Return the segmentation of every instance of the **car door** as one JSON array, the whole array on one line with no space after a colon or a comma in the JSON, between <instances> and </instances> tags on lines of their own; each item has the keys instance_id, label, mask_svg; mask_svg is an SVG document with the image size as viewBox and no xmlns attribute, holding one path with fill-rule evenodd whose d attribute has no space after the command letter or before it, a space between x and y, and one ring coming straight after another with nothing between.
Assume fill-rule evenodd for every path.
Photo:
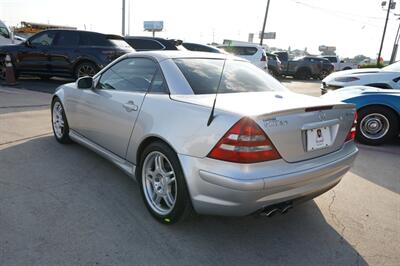
<instances>
[{"instance_id":1,"label":"car door","mask_svg":"<svg viewBox=\"0 0 400 266\"><path fill-rule=\"evenodd\" d=\"M73 71L74 64L77 56L76 53L79 41L79 33L76 31L59 31L54 42L54 44L48 52L49 57L50 61L50 71L54 74L66 75L70 75Z\"/></svg>"},{"instance_id":2,"label":"car door","mask_svg":"<svg viewBox=\"0 0 400 266\"><path fill-rule=\"evenodd\" d=\"M91 90L83 90L81 96L78 101L76 112L79 118L79 122L75 123L75 130L90 140L108 150L121 157L125 157L128 144L136 119L140 111L145 95L149 88L158 66L156 62L148 58L126 58L113 65L101 74L95 88Z\"/></svg>"},{"instance_id":3,"label":"car door","mask_svg":"<svg viewBox=\"0 0 400 266\"><path fill-rule=\"evenodd\" d=\"M33 36L26 42L24 48L18 53L17 58L17 66L20 72L37 73L43 73L48 74L50 70L50 64L48 54L49 49L52 47L56 31L44 31Z\"/></svg>"}]
</instances>

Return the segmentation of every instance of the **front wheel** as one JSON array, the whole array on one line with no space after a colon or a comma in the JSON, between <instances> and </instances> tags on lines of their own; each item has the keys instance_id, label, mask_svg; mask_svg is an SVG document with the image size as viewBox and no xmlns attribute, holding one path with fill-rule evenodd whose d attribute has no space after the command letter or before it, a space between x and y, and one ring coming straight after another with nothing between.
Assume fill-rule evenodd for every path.
<instances>
[{"instance_id":1,"label":"front wheel","mask_svg":"<svg viewBox=\"0 0 400 266\"><path fill-rule=\"evenodd\" d=\"M359 118L357 122L357 140L364 144L373 145L380 145L393 138L398 134L399 130L399 121L395 113L391 109L381 106L372 106L360 110L358 113Z\"/></svg>"},{"instance_id":2,"label":"front wheel","mask_svg":"<svg viewBox=\"0 0 400 266\"><path fill-rule=\"evenodd\" d=\"M57 97L53 102L52 105L52 126L54 135L57 141L63 144L70 143L71 141L70 137L69 136L69 128L65 113L63 106L61 102Z\"/></svg>"},{"instance_id":3,"label":"front wheel","mask_svg":"<svg viewBox=\"0 0 400 266\"><path fill-rule=\"evenodd\" d=\"M180 165L179 160L175 152L168 146L161 142L154 142L145 148L142 155L137 173L139 174L138 179L142 196L147 208L154 218L163 223L170 224L180 221L187 217L191 212L192 207L183 172Z\"/></svg>"}]
</instances>

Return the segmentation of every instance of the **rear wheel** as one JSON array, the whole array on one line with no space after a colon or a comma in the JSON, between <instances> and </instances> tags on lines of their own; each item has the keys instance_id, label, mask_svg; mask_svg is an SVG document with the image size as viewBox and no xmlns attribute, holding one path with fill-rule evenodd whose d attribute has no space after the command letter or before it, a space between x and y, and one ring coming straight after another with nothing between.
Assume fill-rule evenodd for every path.
<instances>
[{"instance_id":1,"label":"rear wheel","mask_svg":"<svg viewBox=\"0 0 400 266\"><path fill-rule=\"evenodd\" d=\"M5 62L5 58L6 57L2 56L0 58L0 80L5 80L6 70Z\"/></svg>"},{"instance_id":2,"label":"rear wheel","mask_svg":"<svg viewBox=\"0 0 400 266\"><path fill-rule=\"evenodd\" d=\"M325 70L322 70L320 74L319 75L319 79L322 80L328 76L329 75L329 71Z\"/></svg>"},{"instance_id":3,"label":"rear wheel","mask_svg":"<svg viewBox=\"0 0 400 266\"><path fill-rule=\"evenodd\" d=\"M57 97L53 102L52 105L52 126L54 135L57 141L63 144L70 143L71 141L70 137L69 136L69 128L65 113L63 106L61 102Z\"/></svg>"},{"instance_id":4,"label":"rear wheel","mask_svg":"<svg viewBox=\"0 0 400 266\"><path fill-rule=\"evenodd\" d=\"M311 71L308 69L306 68L302 68L298 70L295 75L296 78L302 80L309 80L311 76Z\"/></svg>"},{"instance_id":5,"label":"rear wheel","mask_svg":"<svg viewBox=\"0 0 400 266\"><path fill-rule=\"evenodd\" d=\"M361 109L358 114L359 116L357 126L357 140L364 144L373 145L379 145L393 138L398 134L399 130L399 120L396 115L391 109L381 106L373 106Z\"/></svg>"},{"instance_id":6,"label":"rear wheel","mask_svg":"<svg viewBox=\"0 0 400 266\"><path fill-rule=\"evenodd\" d=\"M142 196L147 208L154 218L163 223L170 224L177 222L187 217L191 213L192 207L183 172L176 154L169 146L161 142L153 142L144 149L140 162L138 172L138 179Z\"/></svg>"},{"instance_id":7,"label":"rear wheel","mask_svg":"<svg viewBox=\"0 0 400 266\"><path fill-rule=\"evenodd\" d=\"M75 69L75 78L80 78L86 76L94 76L97 72L97 68L94 63L90 62L82 62L77 65Z\"/></svg>"}]
</instances>

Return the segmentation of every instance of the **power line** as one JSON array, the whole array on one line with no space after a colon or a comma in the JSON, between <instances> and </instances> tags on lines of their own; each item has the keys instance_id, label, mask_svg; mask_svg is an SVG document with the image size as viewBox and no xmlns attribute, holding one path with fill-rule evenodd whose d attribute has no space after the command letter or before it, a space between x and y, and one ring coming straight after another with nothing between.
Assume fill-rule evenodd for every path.
<instances>
[{"instance_id":1,"label":"power line","mask_svg":"<svg viewBox=\"0 0 400 266\"><path fill-rule=\"evenodd\" d=\"M296 4L301 5L308 8L316 10L321 11L331 16L339 17L344 19L373 27L380 28L380 26L375 24L372 24L363 20L361 20L353 18L355 16L364 17L362 18L370 19L383 20L384 18L368 16L362 16L354 14L336 10L331 9L323 7L317 6L297 0L288 0Z\"/></svg>"}]
</instances>

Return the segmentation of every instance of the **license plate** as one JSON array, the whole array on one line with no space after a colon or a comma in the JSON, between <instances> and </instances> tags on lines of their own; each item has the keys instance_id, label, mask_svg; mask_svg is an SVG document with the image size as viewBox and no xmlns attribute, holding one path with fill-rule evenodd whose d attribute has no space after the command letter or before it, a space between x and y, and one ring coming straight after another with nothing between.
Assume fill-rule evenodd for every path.
<instances>
[{"instance_id":1,"label":"license plate","mask_svg":"<svg viewBox=\"0 0 400 266\"><path fill-rule=\"evenodd\" d=\"M311 129L307 130L307 151L312 151L329 147L332 143L330 131L330 127L321 127L323 128L319 128Z\"/></svg>"}]
</instances>

